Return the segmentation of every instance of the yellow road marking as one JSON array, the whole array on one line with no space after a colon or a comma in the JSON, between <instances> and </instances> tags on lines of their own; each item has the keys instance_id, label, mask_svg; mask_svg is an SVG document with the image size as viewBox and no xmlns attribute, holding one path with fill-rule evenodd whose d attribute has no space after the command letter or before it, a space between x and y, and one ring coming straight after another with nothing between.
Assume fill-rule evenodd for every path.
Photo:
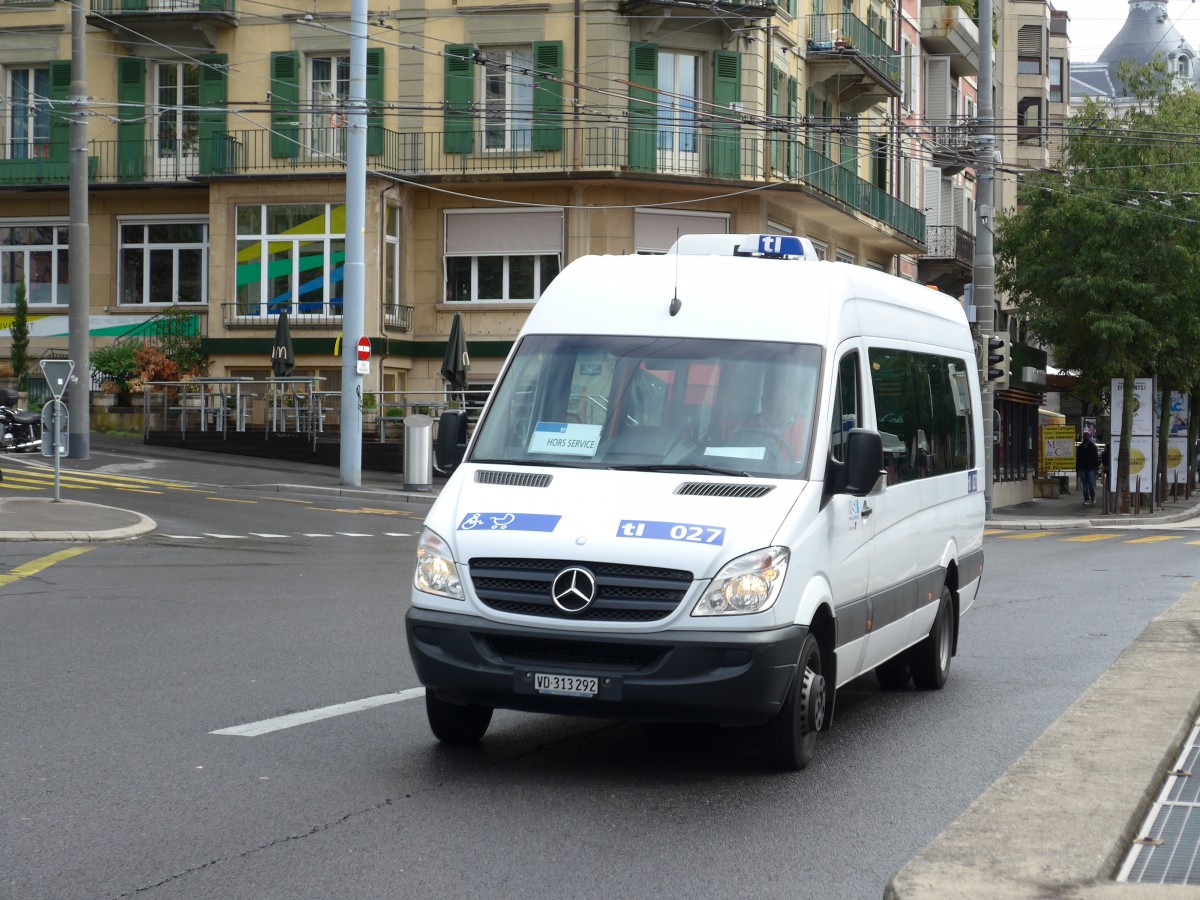
<instances>
[{"instance_id":1,"label":"yellow road marking","mask_svg":"<svg viewBox=\"0 0 1200 900\"><path fill-rule=\"evenodd\" d=\"M135 488L133 487L116 487L113 489L127 492L131 492L156 495L161 495L165 492L155 490Z\"/></svg>"},{"instance_id":2,"label":"yellow road marking","mask_svg":"<svg viewBox=\"0 0 1200 900\"><path fill-rule=\"evenodd\" d=\"M54 564L74 557L90 551L94 547L71 547L21 565L14 568L6 575L0 575L0 586L4 586L23 578L37 574Z\"/></svg>"},{"instance_id":3,"label":"yellow road marking","mask_svg":"<svg viewBox=\"0 0 1200 900\"><path fill-rule=\"evenodd\" d=\"M1003 535L1009 533L1008 530L1000 529L988 529L983 532L985 536Z\"/></svg>"},{"instance_id":4,"label":"yellow road marking","mask_svg":"<svg viewBox=\"0 0 1200 900\"><path fill-rule=\"evenodd\" d=\"M27 486L15 484L10 482L6 476L6 480L0 483L0 489L6 488L12 490L24 490L29 491L42 489L39 487Z\"/></svg>"},{"instance_id":5,"label":"yellow road marking","mask_svg":"<svg viewBox=\"0 0 1200 900\"><path fill-rule=\"evenodd\" d=\"M22 484L35 485L29 489L39 489L45 487L51 487L53 484L53 479L48 480L27 478L21 475L15 475L9 473L5 475L4 484L8 484L10 481ZM61 486L66 488L80 490L99 490L99 487L86 485L77 485L65 480L61 482Z\"/></svg>"},{"instance_id":6,"label":"yellow road marking","mask_svg":"<svg viewBox=\"0 0 1200 900\"><path fill-rule=\"evenodd\" d=\"M399 511L370 508L360 508L356 509L344 508L335 508L313 507L314 510L321 511L328 511L346 514L372 514L388 516L402 515Z\"/></svg>"},{"instance_id":7,"label":"yellow road marking","mask_svg":"<svg viewBox=\"0 0 1200 900\"><path fill-rule=\"evenodd\" d=\"M105 474L101 473L92 474L72 472L64 472L59 474L62 481L79 481L85 483L100 484L106 486L116 486L129 485L138 486L149 485L159 487L164 487L186 492L209 493L212 489L190 487L167 481ZM21 474L26 477L32 477L53 481L53 471L34 468L22 469Z\"/></svg>"},{"instance_id":8,"label":"yellow road marking","mask_svg":"<svg viewBox=\"0 0 1200 900\"><path fill-rule=\"evenodd\" d=\"M308 505L315 501L308 500L283 498L271 497L262 498L264 499L279 502L301 504Z\"/></svg>"},{"instance_id":9,"label":"yellow road marking","mask_svg":"<svg viewBox=\"0 0 1200 900\"><path fill-rule=\"evenodd\" d=\"M1181 539L1183 535L1159 535L1129 540L1127 543L1135 544L1161 542Z\"/></svg>"},{"instance_id":10,"label":"yellow road marking","mask_svg":"<svg viewBox=\"0 0 1200 900\"><path fill-rule=\"evenodd\" d=\"M213 501L233 503L251 504L252 505L257 503L257 501L237 499L236 499L211 496L206 499Z\"/></svg>"},{"instance_id":11,"label":"yellow road marking","mask_svg":"<svg viewBox=\"0 0 1200 900\"><path fill-rule=\"evenodd\" d=\"M1047 531L1037 531L1033 532L1027 532L1004 535L1002 539L1021 540L1036 538L1061 534L1061 532Z\"/></svg>"},{"instance_id":12,"label":"yellow road marking","mask_svg":"<svg viewBox=\"0 0 1200 900\"><path fill-rule=\"evenodd\" d=\"M1080 536L1064 538L1065 541L1078 542L1086 542L1108 540L1118 536L1114 534L1093 534Z\"/></svg>"}]
</instances>

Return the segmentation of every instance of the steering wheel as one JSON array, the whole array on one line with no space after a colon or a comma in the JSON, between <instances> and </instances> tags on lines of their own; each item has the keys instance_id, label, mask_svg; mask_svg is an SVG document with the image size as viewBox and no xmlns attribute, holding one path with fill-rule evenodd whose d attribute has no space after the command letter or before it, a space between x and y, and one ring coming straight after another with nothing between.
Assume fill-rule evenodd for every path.
<instances>
[{"instance_id":1,"label":"steering wheel","mask_svg":"<svg viewBox=\"0 0 1200 900\"><path fill-rule=\"evenodd\" d=\"M779 436L767 430L758 428L743 428L738 430L728 438L729 443L740 446L753 446L762 444L766 452L766 460L787 464L794 462L790 446Z\"/></svg>"}]
</instances>

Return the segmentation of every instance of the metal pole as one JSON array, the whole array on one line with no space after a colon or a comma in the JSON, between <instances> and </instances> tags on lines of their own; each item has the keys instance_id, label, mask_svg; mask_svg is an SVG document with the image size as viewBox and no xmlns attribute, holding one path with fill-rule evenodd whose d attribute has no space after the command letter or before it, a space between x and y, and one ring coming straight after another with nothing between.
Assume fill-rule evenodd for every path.
<instances>
[{"instance_id":1,"label":"metal pole","mask_svg":"<svg viewBox=\"0 0 1200 900\"><path fill-rule=\"evenodd\" d=\"M90 402L91 372L89 348L90 317L88 288L90 276L90 233L88 219L88 175L87 98L85 41L86 29L84 3L74 2L71 11L72 71L68 102L70 107L68 164L69 190L69 263L68 354L74 365L74 388L69 395L69 457L87 460L90 456Z\"/></svg>"},{"instance_id":2,"label":"metal pole","mask_svg":"<svg viewBox=\"0 0 1200 900\"><path fill-rule=\"evenodd\" d=\"M993 84L992 0L979 0L980 61L978 83L979 116L976 131L977 212L975 253L973 263L973 301L976 308L976 323L983 347L981 366L981 381L987 377L987 338L995 334L995 301L994 296L995 266L993 237L994 207L994 175L996 144L994 129ZM986 517L990 518L993 511L994 438L994 386L985 381L981 384L985 466L984 483Z\"/></svg>"},{"instance_id":3,"label":"metal pole","mask_svg":"<svg viewBox=\"0 0 1200 900\"><path fill-rule=\"evenodd\" d=\"M359 337L365 335L365 217L367 118L366 109L366 53L368 0L352 0L350 32L350 88L347 119L348 131L346 154L346 256L344 272L340 462L341 484L349 486L361 485L362 435L361 409L363 378L357 371L357 347Z\"/></svg>"}]
</instances>

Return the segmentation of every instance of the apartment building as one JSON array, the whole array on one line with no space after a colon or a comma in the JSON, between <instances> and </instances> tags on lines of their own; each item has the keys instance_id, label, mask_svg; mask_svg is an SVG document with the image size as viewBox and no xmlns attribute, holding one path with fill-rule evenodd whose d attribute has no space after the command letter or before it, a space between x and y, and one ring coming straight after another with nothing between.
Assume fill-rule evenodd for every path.
<instances>
[{"instance_id":1,"label":"apartment building","mask_svg":"<svg viewBox=\"0 0 1200 900\"><path fill-rule=\"evenodd\" d=\"M995 208L1002 211L1016 209L1020 173L1054 165L1062 148L1066 122L1070 113L1070 61L1069 14L1048 0L996 0L998 41L995 58L994 99L997 141L1001 162L995 182ZM1002 294L997 294L996 331L1009 337L1010 375L1009 386L995 395L997 445L994 454L994 504L1000 507L1031 498L1031 484L1037 468L1039 410L1046 398L1047 353L1044 349L1028 344L1019 319Z\"/></svg>"},{"instance_id":2,"label":"apartment building","mask_svg":"<svg viewBox=\"0 0 1200 900\"><path fill-rule=\"evenodd\" d=\"M366 91L369 105L366 237L366 330L375 351L367 390L439 390L438 369L454 313L462 312L471 351L473 387L488 388L528 311L564 264L583 254L663 252L681 233L773 230L808 235L826 256L895 272L898 258L917 258L927 237L912 173L902 180L896 111L904 84L898 9L880 0L634 0L499 5L492 0L429 0L370 11ZM103 343L173 307L194 310L215 375L265 375L278 314L289 312L299 373L321 375L326 389L338 389L345 231L345 153L350 44L348 0L325 0L308 7L251 0L90 0L86 33L91 233L89 301L94 341ZM69 278L66 99L71 79L69 5L37 0L0 1L0 84L5 92L0 167L0 328L21 283L31 303L33 354L66 347Z\"/></svg>"}]
</instances>

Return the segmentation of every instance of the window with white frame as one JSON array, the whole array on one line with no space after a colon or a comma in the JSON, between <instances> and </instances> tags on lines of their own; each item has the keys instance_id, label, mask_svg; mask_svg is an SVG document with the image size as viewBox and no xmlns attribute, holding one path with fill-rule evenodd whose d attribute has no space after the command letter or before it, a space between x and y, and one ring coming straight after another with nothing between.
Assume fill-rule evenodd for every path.
<instances>
[{"instance_id":1,"label":"window with white frame","mask_svg":"<svg viewBox=\"0 0 1200 900\"><path fill-rule=\"evenodd\" d=\"M659 209L636 209L634 213L634 251L639 254L664 254L672 247L680 236L695 234L724 234L729 232L729 215L725 213Z\"/></svg>"},{"instance_id":2,"label":"window with white frame","mask_svg":"<svg viewBox=\"0 0 1200 900\"><path fill-rule=\"evenodd\" d=\"M531 149L533 121L533 54L531 48L515 49L489 49L485 51L486 64L481 67L482 89L480 93L484 100L484 146L487 150L527 151Z\"/></svg>"},{"instance_id":3,"label":"window with white frame","mask_svg":"<svg viewBox=\"0 0 1200 900\"><path fill-rule=\"evenodd\" d=\"M904 37L903 42L902 71L902 90L903 106L905 110L915 110L915 97L916 81L915 74L916 68L915 49L913 45L908 39Z\"/></svg>"},{"instance_id":4,"label":"window with white frame","mask_svg":"<svg viewBox=\"0 0 1200 900\"><path fill-rule=\"evenodd\" d=\"M842 250L838 250L836 253L836 261L838 262L850 264L856 264L857 259L855 254L851 252Z\"/></svg>"},{"instance_id":5,"label":"window with white frame","mask_svg":"<svg viewBox=\"0 0 1200 900\"><path fill-rule=\"evenodd\" d=\"M49 156L49 67L16 67L7 69L5 90L9 112L7 126L7 157L11 159L43 158Z\"/></svg>"},{"instance_id":6,"label":"window with white frame","mask_svg":"<svg viewBox=\"0 0 1200 900\"><path fill-rule=\"evenodd\" d=\"M236 278L237 316L275 315L287 309L289 315L342 316L345 256L345 206L328 203L307 204L267 204L239 205L236 210L237 234Z\"/></svg>"},{"instance_id":7,"label":"window with white frame","mask_svg":"<svg viewBox=\"0 0 1200 900\"><path fill-rule=\"evenodd\" d=\"M310 90L310 134L308 144L313 155L344 158L345 144L344 113L350 92L350 55L315 55L308 57L309 86Z\"/></svg>"},{"instance_id":8,"label":"window with white frame","mask_svg":"<svg viewBox=\"0 0 1200 900\"><path fill-rule=\"evenodd\" d=\"M818 240L812 239L812 243L814 247L815 252L818 259L823 261L828 259L828 244Z\"/></svg>"},{"instance_id":9,"label":"window with white frame","mask_svg":"<svg viewBox=\"0 0 1200 900\"><path fill-rule=\"evenodd\" d=\"M446 211L445 217L445 297L447 302L506 302L533 303L559 273L563 248L563 213L561 209L545 210L499 211Z\"/></svg>"},{"instance_id":10,"label":"window with white frame","mask_svg":"<svg viewBox=\"0 0 1200 900\"><path fill-rule=\"evenodd\" d=\"M199 145L199 67L196 63L176 62L157 62L155 66L155 105L154 109L156 174L168 176L195 173L198 169Z\"/></svg>"},{"instance_id":11,"label":"window with white frame","mask_svg":"<svg viewBox=\"0 0 1200 900\"><path fill-rule=\"evenodd\" d=\"M119 302L123 305L166 304L198 304L207 302L207 284L208 225L206 220L142 220L122 219L119 224L120 244L120 275Z\"/></svg>"},{"instance_id":12,"label":"window with white frame","mask_svg":"<svg viewBox=\"0 0 1200 900\"><path fill-rule=\"evenodd\" d=\"M396 326L408 330L412 327L409 312L401 303L400 255L401 251L400 232L401 209L390 205L385 212L384 243L383 291L385 323Z\"/></svg>"},{"instance_id":13,"label":"window with white frame","mask_svg":"<svg viewBox=\"0 0 1200 900\"><path fill-rule=\"evenodd\" d=\"M24 285L27 302L32 306L56 305L66 307L69 301L69 274L68 227L66 219L16 223L0 221L0 299L5 304L15 304L17 285Z\"/></svg>"}]
</instances>

